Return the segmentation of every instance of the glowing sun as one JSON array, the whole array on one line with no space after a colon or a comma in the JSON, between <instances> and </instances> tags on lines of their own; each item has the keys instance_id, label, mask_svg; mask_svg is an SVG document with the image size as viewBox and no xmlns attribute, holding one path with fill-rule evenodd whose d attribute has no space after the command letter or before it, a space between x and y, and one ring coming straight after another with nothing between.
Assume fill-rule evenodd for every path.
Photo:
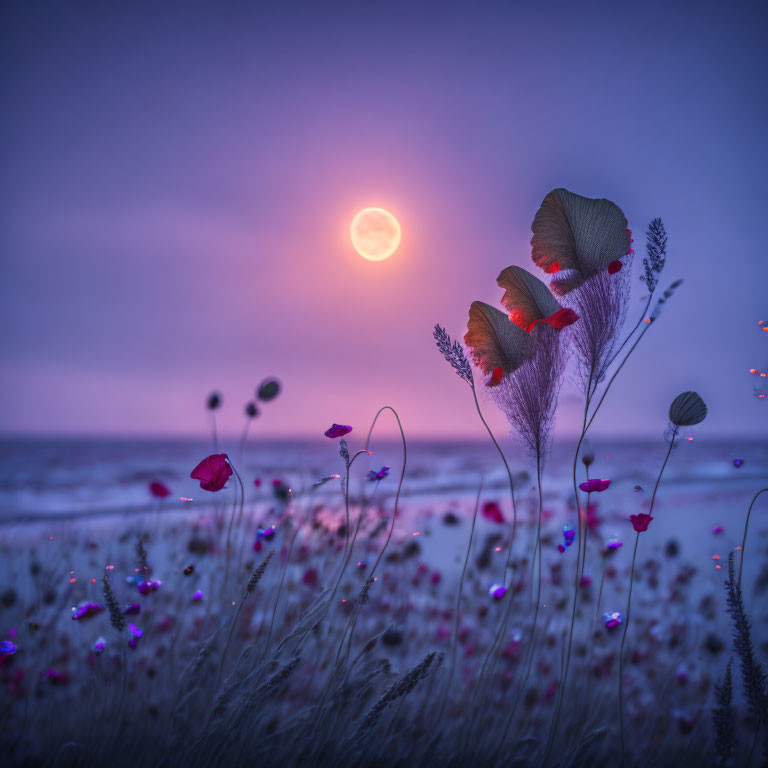
<instances>
[{"instance_id":1,"label":"glowing sun","mask_svg":"<svg viewBox=\"0 0 768 768\"><path fill-rule=\"evenodd\" d=\"M389 212L381 208L371 207L359 211L354 217L350 226L350 235L353 246L358 253L365 258L372 261L378 261L386 259L394 253L401 241L401 228L396 218Z\"/></svg>"}]
</instances>

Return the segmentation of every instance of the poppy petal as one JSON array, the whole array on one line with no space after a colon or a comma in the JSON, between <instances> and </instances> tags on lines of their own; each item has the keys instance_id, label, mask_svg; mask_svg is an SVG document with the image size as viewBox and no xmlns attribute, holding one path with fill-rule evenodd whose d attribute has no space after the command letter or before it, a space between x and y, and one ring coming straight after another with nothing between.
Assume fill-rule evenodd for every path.
<instances>
[{"instance_id":1,"label":"poppy petal","mask_svg":"<svg viewBox=\"0 0 768 768\"><path fill-rule=\"evenodd\" d=\"M534 354L534 343L528 334L516 325L502 312L483 302L475 301L470 307L468 327L464 340L471 351L476 365L486 374L491 374L495 368L501 368L505 376L515 370Z\"/></svg>"}]
</instances>

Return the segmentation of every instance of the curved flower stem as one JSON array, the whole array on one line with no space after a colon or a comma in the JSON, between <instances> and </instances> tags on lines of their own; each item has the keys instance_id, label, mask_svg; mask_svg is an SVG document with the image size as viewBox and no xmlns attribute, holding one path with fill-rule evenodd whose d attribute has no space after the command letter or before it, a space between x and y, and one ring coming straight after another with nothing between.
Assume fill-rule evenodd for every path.
<instances>
[{"instance_id":1,"label":"curved flower stem","mask_svg":"<svg viewBox=\"0 0 768 768\"><path fill-rule=\"evenodd\" d=\"M242 460L248 435L251 419L246 417L245 425L240 442L239 449L239 459Z\"/></svg>"},{"instance_id":2,"label":"curved flower stem","mask_svg":"<svg viewBox=\"0 0 768 768\"><path fill-rule=\"evenodd\" d=\"M586 556L585 537L586 533L585 516L582 512L579 498L576 474L579 454L589 426L587 419L591 399L592 385L592 378L591 376L587 389L588 394L585 403L582 431L574 455L572 470L572 480L578 515L578 541L576 571L573 603L567 647L562 674L558 689L558 694L548 736L543 763L547 762L551 751L559 722L561 707L564 696L569 668L579 592L582 550Z\"/></svg>"},{"instance_id":3,"label":"curved flower stem","mask_svg":"<svg viewBox=\"0 0 768 768\"><path fill-rule=\"evenodd\" d=\"M238 495L237 488L235 488L232 511L227 532L225 569L224 578L222 585L222 590L226 590L226 586L229 576L230 559L231 541L231 534L238 502ZM240 483L241 490L243 487L238 473L231 461L232 460L226 459Z\"/></svg>"},{"instance_id":4,"label":"curved flower stem","mask_svg":"<svg viewBox=\"0 0 768 768\"><path fill-rule=\"evenodd\" d=\"M218 441L216 420L215 413L212 409L210 412L211 416L212 436L213 439L214 453L218 453Z\"/></svg>"},{"instance_id":5,"label":"curved flower stem","mask_svg":"<svg viewBox=\"0 0 768 768\"><path fill-rule=\"evenodd\" d=\"M449 674L444 693L440 711L435 721L435 726L441 722L452 685L455 670L457 638L458 634L460 619L461 601L464 582L471 550L477 516L483 485L483 479L481 478L478 489L468 544L456 599L456 608L454 626L451 647L451 661Z\"/></svg>"},{"instance_id":6,"label":"curved flower stem","mask_svg":"<svg viewBox=\"0 0 768 768\"><path fill-rule=\"evenodd\" d=\"M623 712L623 668L624 650L630 619L631 602L637 553L639 541L639 531L637 531L633 551L626 611L619 654L619 718L621 749L621 765L625 764L625 746ZM662 476L674 447L679 427L675 426L671 435L669 447L654 487L648 514L652 516L656 496Z\"/></svg>"},{"instance_id":7,"label":"curved flower stem","mask_svg":"<svg viewBox=\"0 0 768 768\"><path fill-rule=\"evenodd\" d=\"M607 365L611 365L619 355L621 351L634 334L639 326L642 324L646 317L654 293L652 290L649 294L647 302L640 317L640 318L613 355Z\"/></svg>"},{"instance_id":8,"label":"curved flower stem","mask_svg":"<svg viewBox=\"0 0 768 768\"><path fill-rule=\"evenodd\" d=\"M534 640L541 600L541 549L540 530L543 502L541 458L540 454L537 458L538 506L538 524L537 543L539 562L536 605L528 643L526 669L522 683L519 687L512 707L506 721L502 736L498 743L496 753L496 759L503 748L520 698L524 693L531 671L534 653Z\"/></svg>"},{"instance_id":9,"label":"curved flower stem","mask_svg":"<svg viewBox=\"0 0 768 768\"><path fill-rule=\"evenodd\" d=\"M513 520L512 533L503 580L506 585L507 573L509 566L516 533L517 522L516 503L514 492L514 483L511 471L504 453L484 417L480 407L473 379L470 385L478 415L501 458L507 472L509 483L513 514Z\"/></svg>"},{"instance_id":10,"label":"curved flower stem","mask_svg":"<svg viewBox=\"0 0 768 768\"><path fill-rule=\"evenodd\" d=\"M603 393L586 425L584 433L589 429L613 382L644 335L651 326L649 323L638 336L621 362L612 375L605 387Z\"/></svg>"},{"instance_id":11,"label":"curved flower stem","mask_svg":"<svg viewBox=\"0 0 768 768\"><path fill-rule=\"evenodd\" d=\"M738 586L741 586L742 571L744 559L744 555L746 543L749 522L752 509L758 497L763 493L768 492L768 488L763 488L755 494L750 504L746 518L740 556L738 580Z\"/></svg>"},{"instance_id":12,"label":"curved flower stem","mask_svg":"<svg viewBox=\"0 0 768 768\"><path fill-rule=\"evenodd\" d=\"M395 498L392 522L385 542L367 578L372 579L391 540L397 518L400 497L407 464L407 446L404 432L400 418L396 410L390 406L383 406L376 413L368 433L364 450L357 453L350 462L350 467L355 458L364 453L370 453L369 448L372 433L380 415L387 410L392 412L397 422L401 437L403 449L403 462ZM335 672L335 666L327 682L310 732L314 735L323 716L323 707L329 691L332 677ZM324 619L330 608L346 564L339 577L323 614L315 625ZM359 600L355 607L354 619L350 628L350 640L355 627L360 605ZM301 638L301 643L311 629L308 629ZM322 745L318 744L317 749Z\"/></svg>"}]
</instances>

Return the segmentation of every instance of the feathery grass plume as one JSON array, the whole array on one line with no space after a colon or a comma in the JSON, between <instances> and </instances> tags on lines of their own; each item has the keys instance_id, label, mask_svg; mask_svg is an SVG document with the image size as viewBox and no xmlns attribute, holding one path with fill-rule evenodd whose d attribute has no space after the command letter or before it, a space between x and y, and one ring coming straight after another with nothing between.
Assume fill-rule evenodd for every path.
<instances>
[{"instance_id":1,"label":"feathery grass plume","mask_svg":"<svg viewBox=\"0 0 768 768\"><path fill-rule=\"evenodd\" d=\"M469 384L472 385L472 377L470 365L462 347L458 341L452 341L446 330L436 323L433 335L438 349L446 360L454 369L459 377Z\"/></svg>"},{"instance_id":2,"label":"feathery grass plume","mask_svg":"<svg viewBox=\"0 0 768 768\"><path fill-rule=\"evenodd\" d=\"M410 670L385 691L368 713L359 727L358 737L371 730L389 704L399 698L408 695L419 682L426 678L438 652L430 651L421 662Z\"/></svg>"},{"instance_id":3,"label":"feathery grass plume","mask_svg":"<svg viewBox=\"0 0 768 768\"><path fill-rule=\"evenodd\" d=\"M535 353L512 373L502 379L499 385L490 389L490 396L505 416L532 458L543 461L548 450L560 386L564 370L566 355L559 331L542 323L531 330L530 335L535 341Z\"/></svg>"},{"instance_id":4,"label":"feathery grass plume","mask_svg":"<svg viewBox=\"0 0 768 768\"><path fill-rule=\"evenodd\" d=\"M577 369L585 394L590 400L599 383L604 379L608 368L613 359L619 334L623 326L629 295L629 269L613 274L604 270L585 281L568 296L581 320L573 326L572 337L577 356Z\"/></svg>"},{"instance_id":5,"label":"feathery grass plume","mask_svg":"<svg viewBox=\"0 0 768 768\"><path fill-rule=\"evenodd\" d=\"M254 571L246 585L243 595L243 599L253 592L255 588L263 576L273 556L275 551L272 549L264 559Z\"/></svg>"},{"instance_id":6,"label":"feathery grass plume","mask_svg":"<svg viewBox=\"0 0 768 768\"><path fill-rule=\"evenodd\" d=\"M768 678L762 665L756 659L751 634L751 625L745 610L741 588L736 579L734 561L734 552L730 551L728 563L728 578L725 582L727 609L733 620L733 638L734 648L739 658L745 696L756 731L765 724L768 713Z\"/></svg>"},{"instance_id":7,"label":"feathery grass plume","mask_svg":"<svg viewBox=\"0 0 768 768\"><path fill-rule=\"evenodd\" d=\"M717 706L712 712L712 718L715 735L714 751L717 757L717 768L726 768L735 751L736 745L735 720L732 702L732 659L729 659L723 679L715 683L714 689Z\"/></svg>"},{"instance_id":8,"label":"feathery grass plume","mask_svg":"<svg viewBox=\"0 0 768 768\"><path fill-rule=\"evenodd\" d=\"M121 632L125 629L126 621L121 610L117 599L111 586L108 574L106 572L103 577L103 590L110 616L110 622L114 629Z\"/></svg>"},{"instance_id":9,"label":"feathery grass plume","mask_svg":"<svg viewBox=\"0 0 768 768\"><path fill-rule=\"evenodd\" d=\"M654 292L658 283L659 275L664 267L666 258L667 234L662 219L657 217L652 220L646 233L646 249L647 255L643 260L643 273L639 279L646 285L650 293Z\"/></svg>"}]
</instances>

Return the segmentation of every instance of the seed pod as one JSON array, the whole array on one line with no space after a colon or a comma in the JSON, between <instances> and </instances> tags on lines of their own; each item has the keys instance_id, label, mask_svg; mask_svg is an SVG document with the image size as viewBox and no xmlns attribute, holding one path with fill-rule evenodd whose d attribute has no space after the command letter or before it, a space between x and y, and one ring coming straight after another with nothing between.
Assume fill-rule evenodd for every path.
<instances>
[{"instance_id":1,"label":"seed pod","mask_svg":"<svg viewBox=\"0 0 768 768\"><path fill-rule=\"evenodd\" d=\"M256 393L259 400L266 402L273 400L280 393L281 387L280 383L277 379L269 378L263 381L259 386Z\"/></svg>"},{"instance_id":2,"label":"seed pod","mask_svg":"<svg viewBox=\"0 0 768 768\"><path fill-rule=\"evenodd\" d=\"M669 412L669 418L672 424L679 427L683 427L692 426L700 423L707 417L707 408L703 400L696 392L689 391L681 394L672 402Z\"/></svg>"},{"instance_id":3,"label":"seed pod","mask_svg":"<svg viewBox=\"0 0 768 768\"><path fill-rule=\"evenodd\" d=\"M209 396L207 400L207 408L212 411L217 409L220 407L222 400L220 393L216 392L212 392Z\"/></svg>"},{"instance_id":4,"label":"seed pod","mask_svg":"<svg viewBox=\"0 0 768 768\"><path fill-rule=\"evenodd\" d=\"M245 409L245 413L248 418L255 418L259 416L259 410L256 404L252 400L246 404Z\"/></svg>"}]
</instances>

